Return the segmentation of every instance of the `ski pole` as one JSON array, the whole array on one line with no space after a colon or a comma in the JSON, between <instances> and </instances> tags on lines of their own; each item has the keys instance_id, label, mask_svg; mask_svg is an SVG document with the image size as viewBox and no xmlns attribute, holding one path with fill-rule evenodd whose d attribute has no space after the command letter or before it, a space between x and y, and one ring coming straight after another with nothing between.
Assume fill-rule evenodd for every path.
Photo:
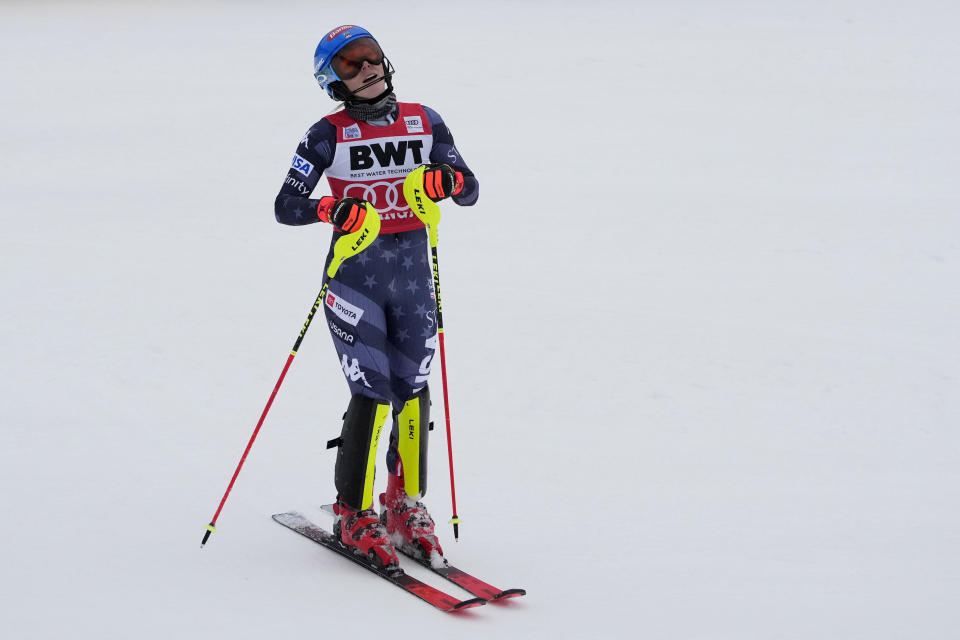
<instances>
[{"instance_id":1,"label":"ski pole","mask_svg":"<svg viewBox=\"0 0 960 640\"><path fill-rule=\"evenodd\" d=\"M403 188L405 199L415 214L428 228L432 257L432 266L437 307L437 321L446 430L453 516L449 522L453 525L455 540L458 541L460 520L457 514L451 432L447 377L445 362L445 349L437 247L438 243L437 228L441 215L439 206L425 195L423 187L423 177L426 167L420 166L405 178Z\"/></svg>"},{"instance_id":2,"label":"ski pole","mask_svg":"<svg viewBox=\"0 0 960 640\"><path fill-rule=\"evenodd\" d=\"M322 287L297 338L256 426L251 436L215 513L205 531L201 544L202 549L212 533L217 532L215 527L217 520L271 406L311 323L316 312L323 303L330 281L335 275L343 261L359 253L368 247L378 236L381 222L377 211L367 202L363 226L355 232L343 235L334 245L333 257L329 266L325 273Z\"/></svg>"}]
</instances>

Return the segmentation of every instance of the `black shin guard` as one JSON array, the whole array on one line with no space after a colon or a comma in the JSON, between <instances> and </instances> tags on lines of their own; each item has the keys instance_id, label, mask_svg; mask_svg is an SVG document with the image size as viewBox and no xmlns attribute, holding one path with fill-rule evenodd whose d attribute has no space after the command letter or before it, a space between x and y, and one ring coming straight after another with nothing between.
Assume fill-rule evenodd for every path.
<instances>
[{"instance_id":1,"label":"black shin guard","mask_svg":"<svg viewBox=\"0 0 960 640\"><path fill-rule=\"evenodd\" d=\"M350 507L358 510L367 509L372 506L377 444L386 419L390 412L390 406L361 395L354 395L351 399L344 420L335 469L335 485L341 500Z\"/></svg>"}]
</instances>

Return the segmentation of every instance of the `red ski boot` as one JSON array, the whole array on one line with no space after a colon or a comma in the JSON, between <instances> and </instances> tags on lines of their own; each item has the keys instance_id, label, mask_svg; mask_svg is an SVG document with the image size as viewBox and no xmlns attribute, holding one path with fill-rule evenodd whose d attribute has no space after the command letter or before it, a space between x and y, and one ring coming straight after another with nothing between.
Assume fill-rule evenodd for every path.
<instances>
[{"instance_id":1,"label":"red ski boot","mask_svg":"<svg viewBox=\"0 0 960 640\"><path fill-rule=\"evenodd\" d=\"M334 511L336 518L334 525L334 534L345 545L351 548L357 553L366 557L376 565L382 568L399 567L399 560L389 536L372 508L360 511L355 511L338 499L334 506Z\"/></svg>"},{"instance_id":2,"label":"red ski boot","mask_svg":"<svg viewBox=\"0 0 960 640\"><path fill-rule=\"evenodd\" d=\"M424 504L408 496L405 491L403 477L388 474L387 491L379 496L382 508L381 521L385 526L394 545L406 553L427 561L435 567L445 566L442 549L435 534L435 525Z\"/></svg>"}]
</instances>

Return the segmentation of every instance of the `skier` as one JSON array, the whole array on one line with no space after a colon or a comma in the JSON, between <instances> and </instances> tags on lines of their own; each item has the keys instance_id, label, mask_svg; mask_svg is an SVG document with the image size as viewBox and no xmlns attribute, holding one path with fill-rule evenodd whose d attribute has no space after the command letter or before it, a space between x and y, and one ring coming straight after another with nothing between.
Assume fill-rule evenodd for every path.
<instances>
[{"instance_id":1,"label":"skier","mask_svg":"<svg viewBox=\"0 0 960 640\"><path fill-rule=\"evenodd\" d=\"M381 234L368 249L341 265L324 300L325 316L351 395L344 417L335 470L336 502L334 531L341 541L379 566L398 565L395 546L436 563L443 556L433 521L421 500L427 489L427 452L430 399L427 381L437 346L436 301L429 257L428 234L405 200L402 189L405 175L425 164L424 190L434 202L450 197L460 206L472 206L478 198L478 182L462 158L445 123L434 110L416 103L398 103L392 88L393 67L372 35L360 26L344 25L325 33L314 53L314 75L322 88L345 107L314 124L301 139L275 203L276 221L292 226L328 221L334 229L327 265L333 256L333 244L341 235L361 228L367 201L381 214ZM393 421L386 459L389 474L386 493L379 495L382 517L373 510L373 486L378 438L392 410ZM309 198L324 171L333 196Z\"/></svg>"}]
</instances>

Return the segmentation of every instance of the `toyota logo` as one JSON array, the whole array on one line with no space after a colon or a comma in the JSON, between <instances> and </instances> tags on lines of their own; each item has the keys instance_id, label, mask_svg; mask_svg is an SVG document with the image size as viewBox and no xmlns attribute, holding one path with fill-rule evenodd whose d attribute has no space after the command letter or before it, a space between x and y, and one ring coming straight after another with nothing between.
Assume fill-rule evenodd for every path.
<instances>
[{"instance_id":1,"label":"toyota logo","mask_svg":"<svg viewBox=\"0 0 960 640\"><path fill-rule=\"evenodd\" d=\"M406 201L402 199L401 187L405 179L401 178L393 181L380 181L373 183L354 183L346 186L343 191L343 197L352 197L361 199L370 203L379 213L383 213L404 211L408 209Z\"/></svg>"}]
</instances>

